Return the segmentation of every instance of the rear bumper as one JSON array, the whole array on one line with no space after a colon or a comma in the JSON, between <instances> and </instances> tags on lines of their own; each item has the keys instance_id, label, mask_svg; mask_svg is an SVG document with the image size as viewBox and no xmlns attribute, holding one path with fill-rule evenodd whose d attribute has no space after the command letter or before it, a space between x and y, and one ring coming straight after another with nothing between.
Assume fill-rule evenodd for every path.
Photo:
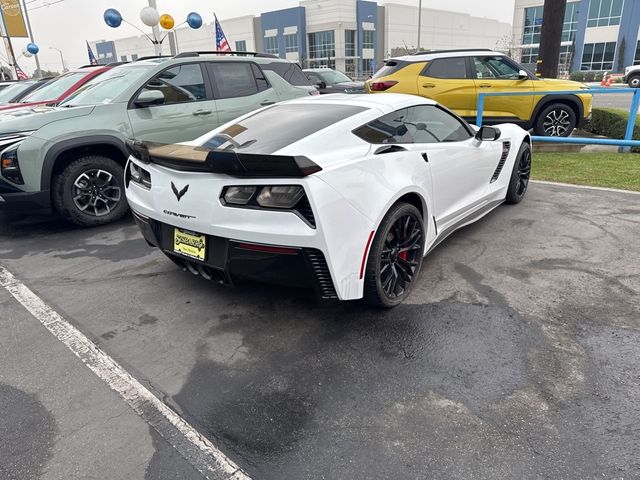
<instances>
[{"instance_id":1,"label":"rear bumper","mask_svg":"<svg viewBox=\"0 0 640 480\"><path fill-rule=\"evenodd\" d=\"M239 241L206 234L207 241L205 261L196 260L173 252L173 238L174 226L152 219L134 211L133 216L145 239L150 245L159 248L165 253L180 267L192 273L225 285L233 285L236 281L246 279L293 287L312 288L321 299L338 299L325 257L320 250L313 248L284 247Z\"/></svg>"},{"instance_id":2,"label":"rear bumper","mask_svg":"<svg viewBox=\"0 0 640 480\"><path fill-rule=\"evenodd\" d=\"M28 192L24 192L2 179L0 179L0 209L15 212L24 212L48 209L51 207L50 191Z\"/></svg>"}]
</instances>

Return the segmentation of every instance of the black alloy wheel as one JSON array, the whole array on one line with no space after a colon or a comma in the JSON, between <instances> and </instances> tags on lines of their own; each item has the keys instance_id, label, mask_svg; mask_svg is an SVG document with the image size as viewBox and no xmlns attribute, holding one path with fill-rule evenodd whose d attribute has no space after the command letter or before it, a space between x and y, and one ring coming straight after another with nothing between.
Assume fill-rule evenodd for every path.
<instances>
[{"instance_id":1,"label":"black alloy wheel","mask_svg":"<svg viewBox=\"0 0 640 480\"><path fill-rule=\"evenodd\" d=\"M391 208L383 220L374 239L368 258L365 280L365 301L376 306L389 308L398 305L407 297L420 270L423 258L425 239L424 226L421 214L415 206L404 203L400 203Z\"/></svg>"},{"instance_id":2,"label":"black alloy wheel","mask_svg":"<svg viewBox=\"0 0 640 480\"><path fill-rule=\"evenodd\" d=\"M511 204L517 204L523 199L527 191L530 178L532 159L531 148L528 143L523 143L520 148L512 173L506 197L506 203Z\"/></svg>"}]
</instances>

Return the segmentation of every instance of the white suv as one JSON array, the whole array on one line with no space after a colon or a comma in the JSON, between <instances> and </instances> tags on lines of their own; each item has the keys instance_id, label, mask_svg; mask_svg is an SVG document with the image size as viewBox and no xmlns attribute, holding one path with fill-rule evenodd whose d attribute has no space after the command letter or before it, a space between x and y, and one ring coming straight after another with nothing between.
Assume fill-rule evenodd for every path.
<instances>
[{"instance_id":1,"label":"white suv","mask_svg":"<svg viewBox=\"0 0 640 480\"><path fill-rule=\"evenodd\" d=\"M640 65L635 65L631 66L625 68L625 74L623 78L623 82L628 84L631 88L640 88Z\"/></svg>"}]
</instances>

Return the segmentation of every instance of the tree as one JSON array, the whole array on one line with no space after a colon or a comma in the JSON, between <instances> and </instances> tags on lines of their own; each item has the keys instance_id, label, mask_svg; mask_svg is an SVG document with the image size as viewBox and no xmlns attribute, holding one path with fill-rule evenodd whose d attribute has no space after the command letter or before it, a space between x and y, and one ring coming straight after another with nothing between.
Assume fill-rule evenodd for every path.
<instances>
[{"instance_id":1,"label":"tree","mask_svg":"<svg viewBox=\"0 0 640 480\"><path fill-rule=\"evenodd\" d=\"M31 78L38 78L55 77L59 75L60 75L60 73L55 71L44 70L40 70L40 74L38 76L38 70L36 69L33 74Z\"/></svg>"},{"instance_id":2,"label":"tree","mask_svg":"<svg viewBox=\"0 0 640 480\"><path fill-rule=\"evenodd\" d=\"M537 74L543 77L554 78L558 76L558 69L564 20L567 0L545 0L544 5L542 25L538 59Z\"/></svg>"}]
</instances>

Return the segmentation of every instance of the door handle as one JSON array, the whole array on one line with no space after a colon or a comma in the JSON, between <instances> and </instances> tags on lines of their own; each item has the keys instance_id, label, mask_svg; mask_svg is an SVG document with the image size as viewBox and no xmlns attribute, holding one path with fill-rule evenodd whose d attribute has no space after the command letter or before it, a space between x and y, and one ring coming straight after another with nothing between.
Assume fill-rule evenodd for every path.
<instances>
[{"instance_id":1,"label":"door handle","mask_svg":"<svg viewBox=\"0 0 640 480\"><path fill-rule=\"evenodd\" d=\"M490 84L481 84L480 83L479 88L490 88L493 86Z\"/></svg>"},{"instance_id":2,"label":"door handle","mask_svg":"<svg viewBox=\"0 0 640 480\"><path fill-rule=\"evenodd\" d=\"M265 106L273 105L277 102L273 101L267 100L260 103L260 105Z\"/></svg>"},{"instance_id":3,"label":"door handle","mask_svg":"<svg viewBox=\"0 0 640 480\"><path fill-rule=\"evenodd\" d=\"M202 116L209 115L213 113L211 110L197 110L193 112L194 117L195 116Z\"/></svg>"},{"instance_id":4,"label":"door handle","mask_svg":"<svg viewBox=\"0 0 640 480\"><path fill-rule=\"evenodd\" d=\"M433 83L424 83L422 86L425 88L433 88L437 86Z\"/></svg>"}]
</instances>

